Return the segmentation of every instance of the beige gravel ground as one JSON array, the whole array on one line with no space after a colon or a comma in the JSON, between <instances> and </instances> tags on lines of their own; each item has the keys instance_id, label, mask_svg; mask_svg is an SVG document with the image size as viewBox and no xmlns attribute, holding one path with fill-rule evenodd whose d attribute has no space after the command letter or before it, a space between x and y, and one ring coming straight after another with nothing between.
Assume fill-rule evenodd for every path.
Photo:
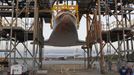
<instances>
[{"instance_id":1,"label":"beige gravel ground","mask_svg":"<svg viewBox=\"0 0 134 75\"><path fill-rule=\"evenodd\" d=\"M48 74L46 75L119 75L119 74L111 72L109 72L105 74L101 74L98 72L94 70L78 70L74 72L75 71L71 71L63 72L62 73L57 71L52 70L48 70Z\"/></svg>"},{"instance_id":2,"label":"beige gravel ground","mask_svg":"<svg viewBox=\"0 0 134 75\"><path fill-rule=\"evenodd\" d=\"M85 66L79 65L45 65L45 69L49 72L45 75L120 75L116 72L111 71L113 72L108 72L105 74L100 74L100 72L95 69L94 70L92 69L88 70L83 67Z\"/></svg>"}]
</instances>

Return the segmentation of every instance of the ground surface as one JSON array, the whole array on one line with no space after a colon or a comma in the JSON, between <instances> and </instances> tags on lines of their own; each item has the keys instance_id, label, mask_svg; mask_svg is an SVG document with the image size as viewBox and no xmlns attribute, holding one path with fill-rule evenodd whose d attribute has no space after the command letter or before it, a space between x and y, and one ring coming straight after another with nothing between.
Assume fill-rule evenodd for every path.
<instances>
[{"instance_id":1,"label":"ground surface","mask_svg":"<svg viewBox=\"0 0 134 75\"><path fill-rule=\"evenodd\" d=\"M74 64L76 65L72 64L59 64L53 65L55 64L51 65L53 64L49 65L48 64L44 66L45 68L48 72L46 75L119 75L117 72L113 71L108 72L104 74L100 74L99 70L97 69L92 69L88 70L84 68L84 65L80 65L76 64L78 65ZM37 75L39 75L38 73ZM42 75L44 75L43 73Z\"/></svg>"},{"instance_id":2,"label":"ground surface","mask_svg":"<svg viewBox=\"0 0 134 75\"><path fill-rule=\"evenodd\" d=\"M77 71L73 72L75 71L62 72L63 73L55 71L51 70L50 72L49 70L47 75L120 75L118 74L113 72L109 72L105 74L101 74L98 72L94 70L85 70Z\"/></svg>"}]
</instances>

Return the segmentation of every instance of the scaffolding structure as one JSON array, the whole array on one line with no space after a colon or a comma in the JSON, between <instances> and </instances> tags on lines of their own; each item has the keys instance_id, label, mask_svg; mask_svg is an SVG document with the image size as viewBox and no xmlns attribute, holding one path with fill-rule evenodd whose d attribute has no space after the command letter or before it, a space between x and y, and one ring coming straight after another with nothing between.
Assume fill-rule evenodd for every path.
<instances>
[{"instance_id":1,"label":"scaffolding structure","mask_svg":"<svg viewBox=\"0 0 134 75\"><path fill-rule=\"evenodd\" d=\"M87 68L90 68L93 63L96 59L93 59L92 53L93 49L94 46L96 51L96 53L99 61L100 58L100 61L101 73L105 73L105 66L104 61L105 63L104 49L107 45L107 49L111 50L112 47L115 51L115 55L119 55L118 56L120 60L131 61L131 59L127 59L132 55L129 54L134 54L134 25L132 16L134 15L134 4L133 0L78 0L78 10L79 20L84 15L82 14L86 14L86 18L87 32L86 42L87 43L81 47L84 49L87 54ZM51 8L56 0L20 0L22 1L16 0L3 0L1 1L0 2L0 36L2 37L1 41L7 41L5 51L10 52L5 54L5 58L9 58L9 66L11 66L11 59L14 58L14 62L16 62L16 53L19 54L26 64L28 64L26 60L28 54L32 57L33 61L33 71L36 70L37 65L41 70L42 68L43 52L42 50L44 41L43 32L43 20L44 18L45 22L50 23L51 21L52 12ZM23 56L21 53L17 47L21 43L24 47L25 52ZM33 44L32 53L28 47L28 45L27 41L29 41L29 40L33 41L32 44ZM114 16L115 22L111 24L110 24L110 16ZM106 16L106 22L104 25L102 22L102 16ZM118 46L114 45L113 42L117 42ZM100 47L97 47L96 43L99 43ZM30 21L31 20L35 21L33 23L29 23ZM73 0L66 0L69 1L75 1ZM115 56L113 55L114 56L110 57L111 59Z\"/></svg>"},{"instance_id":2,"label":"scaffolding structure","mask_svg":"<svg viewBox=\"0 0 134 75\"><path fill-rule=\"evenodd\" d=\"M20 0L22 1L16 0L4 0L0 1L0 33L1 41L6 41L6 47L3 51L2 49L1 52L5 52L5 59L8 59L8 65L10 70L10 66L17 62L17 56L15 55L19 55L20 57L20 59L22 59L25 65L29 66L30 63L27 62L27 59L32 58L33 63L32 63L34 65L30 65L31 69L33 70L33 72L38 69L42 69L43 52L42 50L44 42L43 31L43 19L45 19L47 23L48 22L50 21L51 13L50 7L48 6L49 2L47 1L43 1L39 2L36 0ZM32 41L33 46L32 49L30 49L28 40L29 41ZM21 47L22 48L18 47L21 43ZM22 52L24 51L24 55ZM34 75L34 74L35 73L31 74ZM23 49L24 47L24 50ZM31 51L32 50L34 51Z\"/></svg>"},{"instance_id":3,"label":"scaffolding structure","mask_svg":"<svg viewBox=\"0 0 134 75\"><path fill-rule=\"evenodd\" d=\"M87 32L86 45L81 48L86 49L87 49L87 68L90 68L93 63L93 61L95 61L96 60L92 58L92 47L95 45L96 48L96 43L99 43L100 45L98 51L96 51L98 57L99 54L100 56L100 63L101 73L105 73L105 65L104 63L106 60L111 61L114 56L118 55L118 59L121 60L128 62L126 61L132 61L131 58L133 59L133 57L130 58L129 55L131 56L133 53L133 47L134 47L133 43L133 39L134 35L133 32L133 28L132 28L134 24L132 24L133 20L132 21L133 9L133 2L121 0L98 0L96 3L98 4L95 6L91 6L94 8L93 11L92 10L90 14L89 11L86 15L87 23ZM104 56L104 47L106 47L106 45L108 50L111 50L112 47L115 51L114 55L110 58L112 59L106 59ZM105 16L106 21L105 25L100 21L102 21L101 17L103 16L101 15ZM114 24L110 24L110 17L113 16L115 20ZM118 42L118 47L112 43L117 42ZM94 13L93 16L93 18L91 18L92 13Z\"/></svg>"}]
</instances>

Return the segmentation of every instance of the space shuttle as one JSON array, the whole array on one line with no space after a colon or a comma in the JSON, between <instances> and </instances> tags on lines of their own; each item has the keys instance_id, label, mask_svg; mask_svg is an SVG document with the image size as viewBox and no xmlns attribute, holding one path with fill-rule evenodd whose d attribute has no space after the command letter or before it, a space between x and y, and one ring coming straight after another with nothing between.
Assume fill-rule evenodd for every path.
<instances>
[{"instance_id":1,"label":"space shuttle","mask_svg":"<svg viewBox=\"0 0 134 75\"><path fill-rule=\"evenodd\" d=\"M57 46L61 47L72 46L82 45L86 42L82 41L81 42L78 38L77 27L77 21L76 17L71 11L67 10L62 10L58 12L56 16L56 17L53 18L53 30L48 40L44 42L44 45Z\"/></svg>"}]
</instances>

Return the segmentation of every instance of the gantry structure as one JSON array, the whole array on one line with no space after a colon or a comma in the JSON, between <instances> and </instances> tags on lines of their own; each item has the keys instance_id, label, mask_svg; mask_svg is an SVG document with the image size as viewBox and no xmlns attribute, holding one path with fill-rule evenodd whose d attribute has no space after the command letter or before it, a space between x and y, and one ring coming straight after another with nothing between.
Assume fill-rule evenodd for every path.
<instances>
[{"instance_id":1,"label":"gantry structure","mask_svg":"<svg viewBox=\"0 0 134 75\"><path fill-rule=\"evenodd\" d=\"M88 49L86 50L87 56L87 68L91 67L91 64L93 64L93 61L97 60L92 58L92 51L94 46L96 51L96 52L99 57L100 63L101 73L105 73L105 61L111 61L114 56L118 55L119 60L130 61L132 61L133 57L129 57L133 54L133 35L134 37L133 30L133 26L134 24L132 23L133 21L132 17L133 13L133 4L134 2L130 0L96 0L98 1L93 1L93 2L89 8L85 14L86 14L87 24L87 30L86 45L82 46L83 49ZM115 50L115 52L113 56L109 58L105 59L104 52L104 48L106 48L107 46L107 51ZM102 16L105 16L105 23L102 22ZM110 18L111 16L114 17L115 21L111 23L109 22L114 18ZM99 43L99 50L98 47L96 45L96 43ZM112 44L116 42L117 44ZM91 17L92 16L94 17Z\"/></svg>"},{"instance_id":2,"label":"gantry structure","mask_svg":"<svg viewBox=\"0 0 134 75\"><path fill-rule=\"evenodd\" d=\"M4 58L9 58L9 67L11 64L11 58L13 57L12 54L14 54L14 63L15 61L16 53L18 53L24 61L25 62L27 63L25 56L27 56L27 52L33 59L33 68L34 70L37 64L41 70L42 66L42 59L43 61L42 49L44 45L43 28L43 21L45 21L45 23L51 23L53 12L52 8L56 1L57 2L62 3L63 1L68 2L72 2L72 6L74 1L77 2L78 6L78 16L79 22L83 15L86 19L87 33L86 42L87 43L82 46L82 50L83 48L87 54L87 59L88 63L87 64L87 68L90 68L92 63L96 60L92 58L92 52L93 47L95 47L98 58L99 57L101 69L101 73L105 73L105 69L104 60L105 60L104 55L104 47L113 48L118 56L124 58L125 58L125 61L131 52L133 54L134 47L133 42L134 34L133 30L134 30L133 16L134 12L133 13L134 7L134 1L132 0L0 0L0 33L1 41L7 41L5 50L1 50L1 52L7 52L7 53ZM21 52L17 48L18 44L22 44L24 46L26 54L22 56ZM27 41L32 41L33 48L32 49L32 53L29 48L28 49ZM115 22L111 23L110 22L110 16L114 16ZM106 21L104 24L102 21L102 16L106 16ZM118 42L118 46L114 46L113 42ZM96 43L99 43L99 48L96 47ZM32 24L28 22L33 21ZM39 57L39 60L35 59ZM9 45L8 44L8 40L9 42L10 40Z\"/></svg>"},{"instance_id":3,"label":"gantry structure","mask_svg":"<svg viewBox=\"0 0 134 75\"><path fill-rule=\"evenodd\" d=\"M0 16L1 16L0 20L1 22L0 27L0 31L1 41L6 41L6 46L5 50L1 50L1 52L6 52L5 57L5 59L10 59L8 60L9 66L9 67L12 65L11 60L14 59L14 64L16 61L16 54L20 54L19 55L27 65L29 65L28 64L25 58L27 58L27 55L30 55L33 59L33 71L37 65L41 70L42 66L42 62L43 58L42 57L43 53L42 50L44 42L43 31L43 21L44 19L46 23L50 23L51 19L51 12L49 3L51 3L47 0L38 1L36 0L1 0L0 3ZM34 51L30 51L29 47L27 42L31 40L32 42L33 46L32 50ZM17 49L19 48L16 47L20 44L22 44L22 48ZM20 49L23 49L24 47L24 54L22 54ZM31 23L29 22L34 21ZM11 42L8 42L9 41ZM36 60L37 59L39 60Z\"/></svg>"}]
</instances>

